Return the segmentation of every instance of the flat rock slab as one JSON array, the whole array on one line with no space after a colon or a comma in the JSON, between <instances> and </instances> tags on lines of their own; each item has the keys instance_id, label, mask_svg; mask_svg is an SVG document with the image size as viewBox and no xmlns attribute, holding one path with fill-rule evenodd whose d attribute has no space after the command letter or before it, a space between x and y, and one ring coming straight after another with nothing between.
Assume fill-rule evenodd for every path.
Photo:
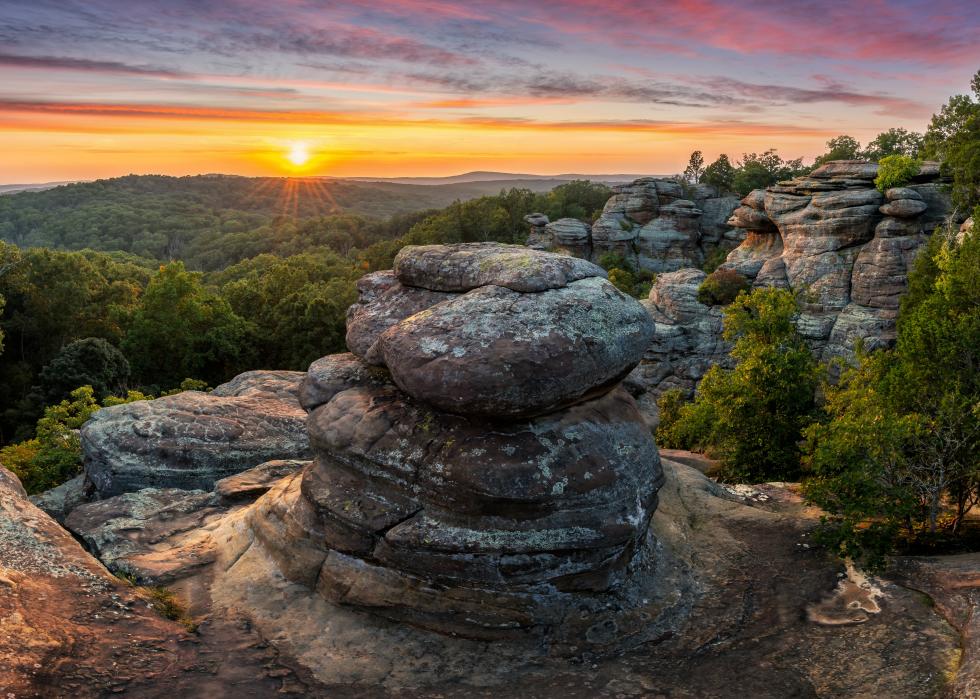
<instances>
[{"instance_id":1,"label":"flat rock slab","mask_svg":"<svg viewBox=\"0 0 980 699\"><path fill-rule=\"evenodd\" d=\"M100 495L106 497L149 487L211 490L216 481L274 459L283 458L303 459L311 455L305 425L305 412L296 400L297 380L293 390L281 391L239 386L242 395L225 396L190 391L150 401L142 401L105 408L97 412L81 429L85 473Z\"/></svg>"},{"instance_id":2,"label":"flat rock slab","mask_svg":"<svg viewBox=\"0 0 980 699\"><path fill-rule=\"evenodd\" d=\"M406 246L399 252L394 261L394 271L399 281L404 285L445 292L464 292L487 285L494 285L515 291L528 293L560 288L574 281L590 277L606 277L606 273L601 267L582 259L527 248L522 246L493 243L470 243L455 245Z\"/></svg>"},{"instance_id":3,"label":"flat rock slab","mask_svg":"<svg viewBox=\"0 0 980 699\"><path fill-rule=\"evenodd\" d=\"M608 390L637 364L653 338L654 324L640 303L604 279L594 277L572 282L565 287L532 294L519 293L499 286L485 286L409 318L386 331L380 341L382 355L397 385L411 396L448 412L506 418L542 414Z\"/></svg>"}]
</instances>

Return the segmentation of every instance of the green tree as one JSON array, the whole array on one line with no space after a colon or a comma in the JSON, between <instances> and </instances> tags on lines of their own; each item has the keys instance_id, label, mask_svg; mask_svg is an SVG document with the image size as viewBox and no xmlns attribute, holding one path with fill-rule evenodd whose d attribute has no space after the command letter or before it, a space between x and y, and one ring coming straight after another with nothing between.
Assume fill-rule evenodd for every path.
<instances>
[{"instance_id":1,"label":"green tree","mask_svg":"<svg viewBox=\"0 0 980 699\"><path fill-rule=\"evenodd\" d=\"M695 184L700 182L705 170L702 151L696 150L691 155L687 166L683 174L684 179L689 182Z\"/></svg>"},{"instance_id":2,"label":"green tree","mask_svg":"<svg viewBox=\"0 0 980 699\"><path fill-rule=\"evenodd\" d=\"M853 160L860 159L861 155L861 150L860 143L855 139L847 135L841 135L827 141L826 145L828 152L816 158L814 166L819 166L827 162L838 160Z\"/></svg>"},{"instance_id":3,"label":"green tree","mask_svg":"<svg viewBox=\"0 0 980 699\"><path fill-rule=\"evenodd\" d=\"M40 373L41 386L46 402L56 403L68 396L75 388L86 385L92 387L97 400L101 400L110 395L118 394L126 390L130 372L129 362L119 350L102 338L87 338L68 343Z\"/></svg>"},{"instance_id":4,"label":"green tree","mask_svg":"<svg viewBox=\"0 0 980 699\"><path fill-rule=\"evenodd\" d=\"M743 292L725 309L724 338L734 344L731 354L735 364L733 370L714 365L701 380L695 400L679 408L679 418L664 430L671 430L671 440L688 448L703 449L721 461L721 477L734 481L789 480L799 475L802 432L815 415L814 396L819 374L816 362L795 328L794 317L798 311L796 299L789 291L772 288L760 288L749 293Z\"/></svg>"},{"instance_id":5,"label":"green tree","mask_svg":"<svg viewBox=\"0 0 980 699\"><path fill-rule=\"evenodd\" d=\"M910 292L902 299L896 348L861 357L860 366L845 373L839 386L827 388L826 419L807 430L806 465L811 474L805 486L808 498L828 511L822 537L848 555L865 557L875 564L902 539L917 544L933 542L956 533L968 512L980 501L980 239L974 232L959 245L937 232L917 261L910 278Z\"/></svg>"},{"instance_id":6,"label":"green tree","mask_svg":"<svg viewBox=\"0 0 980 699\"><path fill-rule=\"evenodd\" d=\"M805 170L802 165L802 158L787 161L782 159L774 149L770 149L761 154L751 153L743 155L742 159L739 163L733 180L734 188L740 195L745 196L752 190L767 187L780 181L802 174Z\"/></svg>"},{"instance_id":7,"label":"green tree","mask_svg":"<svg viewBox=\"0 0 980 699\"><path fill-rule=\"evenodd\" d=\"M706 167L703 175L701 181L715 187L722 193L729 192L734 188L735 168L726 154L721 154L717 159Z\"/></svg>"},{"instance_id":8,"label":"green tree","mask_svg":"<svg viewBox=\"0 0 980 699\"><path fill-rule=\"evenodd\" d=\"M923 140L922 154L924 158L945 161L948 156L948 151L951 144L966 127L967 123L980 112L980 71L976 72L971 83L973 95L953 95L937 114L934 114L928 127Z\"/></svg>"},{"instance_id":9,"label":"green tree","mask_svg":"<svg viewBox=\"0 0 980 699\"><path fill-rule=\"evenodd\" d=\"M225 380L246 366L252 351L246 341L250 329L246 321L236 314L225 299L203 288L200 273L187 272L182 262L174 262L161 268L150 281L132 320L123 344L123 351L129 359L135 376L141 384L168 388L176 386L186 377L193 376L214 384Z\"/></svg>"},{"instance_id":10,"label":"green tree","mask_svg":"<svg viewBox=\"0 0 980 699\"><path fill-rule=\"evenodd\" d=\"M923 135L915 132L910 132L903 128L891 128L886 131L878 134L865 148L861 153L861 158L871 161L877 162L888 156L895 155L903 155L914 159L918 157L923 144Z\"/></svg>"}]
</instances>

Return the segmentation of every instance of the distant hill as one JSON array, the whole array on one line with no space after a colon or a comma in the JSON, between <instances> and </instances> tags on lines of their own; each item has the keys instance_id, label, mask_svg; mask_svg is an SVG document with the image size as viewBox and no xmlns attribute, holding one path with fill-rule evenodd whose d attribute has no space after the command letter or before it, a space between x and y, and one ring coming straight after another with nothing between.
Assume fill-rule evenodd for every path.
<instances>
[{"instance_id":1,"label":"distant hill","mask_svg":"<svg viewBox=\"0 0 980 699\"><path fill-rule=\"evenodd\" d=\"M24 191L41 191L63 185L72 184L77 181L60 181L58 182L22 184L0 184L0 195L11 194Z\"/></svg>"},{"instance_id":2,"label":"distant hill","mask_svg":"<svg viewBox=\"0 0 980 699\"><path fill-rule=\"evenodd\" d=\"M412 177L392 178L370 177L333 178L328 179L346 179L356 181L425 185L429 186L481 182L487 183L528 182L545 182L558 184L575 180L587 180L609 184L628 182L648 175L634 174L570 174L544 175L509 173L486 171L476 171L458 175L442 177Z\"/></svg>"},{"instance_id":3,"label":"distant hill","mask_svg":"<svg viewBox=\"0 0 980 699\"><path fill-rule=\"evenodd\" d=\"M516 188L543 194L570 180L544 178L478 180L428 184L319 178L253 178L218 174L182 177L135 175L52 187L41 191L21 191L0 197L0 238L22 247L44 247L73 250L119 251L153 259L182 258L197 269L215 269L259 253L275 250L290 253L319 243L305 232L308 222L328 218L314 227L319 237L342 236L360 247L378 240L399 237L428 212L446 207L458 200L466 201ZM284 250L283 240L296 241L292 248Z\"/></svg>"}]
</instances>

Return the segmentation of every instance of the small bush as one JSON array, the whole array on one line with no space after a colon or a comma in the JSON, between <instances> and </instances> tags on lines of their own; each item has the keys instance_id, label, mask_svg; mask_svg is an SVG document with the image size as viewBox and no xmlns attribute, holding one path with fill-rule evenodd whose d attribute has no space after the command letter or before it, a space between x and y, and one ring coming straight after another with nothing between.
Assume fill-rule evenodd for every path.
<instances>
[{"instance_id":1,"label":"small bush","mask_svg":"<svg viewBox=\"0 0 980 699\"><path fill-rule=\"evenodd\" d=\"M686 392L681 389L670 389L662 394L657 401L659 420L655 435L659 447L684 449L690 446L678 435L677 427L681 417L682 408L689 401Z\"/></svg>"},{"instance_id":2,"label":"small bush","mask_svg":"<svg viewBox=\"0 0 980 699\"><path fill-rule=\"evenodd\" d=\"M182 625L189 632L194 634L197 630L197 625L187 609L175 593L165 587L158 586L154 587L138 587L137 592L139 596L146 600L159 615L166 619L174 621Z\"/></svg>"},{"instance_id":3,"label":"small bush","mask_svg":"<svg viewBox=\"0 0 980 699\"><path fill-rule=\"evenodd\" d=\"M713 273L720 265L726 261L729 251L724 248L719 246L714 248L708 253L702 266L702 270L709 274Z\"/></svg>"},{"instance_id":4,"label":"small bush","mask_svg":"<svg viewBox=\"0 0 980 699\"><path fill-rule=\"evenodd\" d=\"M749 290L751 284L746 277L730 269L720 269L712 272L705 280L698 289L697 298L700 303L713 306L730 304L737 298L740 292Z\"/></svg>"},{"instance_id":5,"label":"small bush","mask_svg":"<svg viewBox=\"0 0 980 699\"><path fill-rule=\"evenodd\" d=\"M878 173L875 182L877 189L882 192L894 187L906 186L919 171L921 162L906 155L891 155L883 158L879 163Z\"/></svg>"}]
</instances>

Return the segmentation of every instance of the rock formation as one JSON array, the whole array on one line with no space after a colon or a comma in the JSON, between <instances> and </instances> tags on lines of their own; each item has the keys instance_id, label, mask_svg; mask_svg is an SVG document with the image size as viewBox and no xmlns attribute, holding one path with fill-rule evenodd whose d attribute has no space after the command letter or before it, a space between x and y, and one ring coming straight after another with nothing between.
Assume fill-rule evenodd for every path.
<instances>
[{"instance_id":1,"label":"rock formation","mask_svg":"<svg viewBox=\"0 0 980 699\"><path fill-rule=\"evenodd\" d=\"M297 394L303 373L284 371L252 371L241 375L207 393L190 391L149 401L140 401L101 409L81 429L85 475L99 495L105 497L150 487L210 490L218 480L275 458L303 458L309 455L309 444L305 427L305 414L298 402Z\"/></svg>"},{"instance_id":2,"label":"rock formation","mask_svg":"<svg viewBox=\"0 0 980 699\"><path fill-rule=\"evenodd\" d=\"M658 273L702 264L707 254L716 248L731 248L740 240L738 232L733 232L727 222L732 212L738 205L737 197L721 195L715 188L704 184L688 186L674 180L651 178L641 178L631 183L614 187L615 194L606 204L600 217L591 227L576 219L562 219L549 223L546 216L536 213L524 218L531 228L528 247L545 250L562 250L574 256L595 261L609 253L619 255L638 269Z\"/></svg>"},{"instance_id":3,"label":"rock formation","mask_svg":"<svg viewBox=\"0 0 980 699\"><path fill-rule=\"evenodd\" d=\"M602 607L601 596L618 588L644 557L646 527L655 508L662 475L656 449L634 401L617 383L638 361L652 337L652 324L640 304L608 283L601 269L583 260L514 246L476 245L406 247L397 255L394 272L373 274L360 286L361 298L352 309L348 337L352 354L332 355L313 363L300 391L316 459L292 488L264 499L250 519L257 538L272 552L287 578L314 587L327 599L442 631L487 638L540 633L563 622L573 609Z\"/></svg>"},{"instance_id":4,"label":"rock formation","mask_svg":"<svg viewBox=\"0 0 980 699\"><path fill-rule=\"evenodd\" d=\"M833 161L804 176L750 193L733 213L728 223L744 231L744 239L721 266L743 274L756 286L775 286L802 292L798 327L819 359L851 358L858 339L870 350L894 342L899 300L907 287L907 276L916 253L934 229L952 211L935 164L926 163L908 186L890 189L882 194L874 186L877 164L858 161ZM646 305L656 324L656 336L641 364L631 377L630 384L647 392L640 399L646 413L654 413L656 397L669 388L677 387L692 391L709 366L727 360L727 348L721 337L721 310L698 303L695 294L704 274L695 269L685 269L658 276Z\"/></svg>"}]
</instances>

